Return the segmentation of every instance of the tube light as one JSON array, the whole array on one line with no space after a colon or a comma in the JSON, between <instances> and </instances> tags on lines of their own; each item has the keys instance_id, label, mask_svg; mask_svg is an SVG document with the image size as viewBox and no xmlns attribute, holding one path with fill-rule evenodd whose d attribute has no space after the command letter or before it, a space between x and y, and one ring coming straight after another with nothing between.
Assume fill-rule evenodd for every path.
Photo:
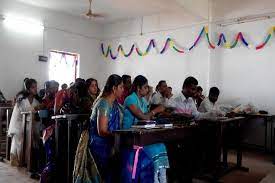
<instances>
[{"instance_id":1,"label":"tube light","mask_svg":"<svg viewBox=\"0 0 275 183\"><path fill-rule=\"evenodd\" d=\"M40 34L42 31L43 33L44 28L43 24L40 22L29 19L28 19L21 17L9 16L5 16L4 19L4 25L8 28L16 32L20 32L28 34Z\"/></svg>"}]
</instances>

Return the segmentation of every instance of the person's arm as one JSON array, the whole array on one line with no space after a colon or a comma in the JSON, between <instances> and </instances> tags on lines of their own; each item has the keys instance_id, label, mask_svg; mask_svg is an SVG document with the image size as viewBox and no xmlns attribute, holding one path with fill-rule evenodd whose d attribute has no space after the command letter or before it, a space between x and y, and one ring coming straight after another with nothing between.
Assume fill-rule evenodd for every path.
<instances>
[{"instance_id":1,"label":"person's arm","mask_svg":"<svg viewBox=\"0 0 275 183\"><path fill-rule=\"evenodd\" d=\"M165 108L163 106L159 106L157 107L153 110L145 114L133 104L128 107L129 109L133 114L136 118L143 120L147 120L151 119L154 115L163 111L164 111Z\"/></svg>"},{"instance_id":2,"label":"person's arm","mask_svg":"<svg viewBox=\"0 0 275 183\"><path fill-rule=\"evenodd\" d=\"M199 109L198 110L198 111L203 113L208 112L212 110L211 104L206 101L206 98L200 105Z\"/></svg>"},{"instance_id":3,"label":"person's arm","mask_svg":"<svg viewBox=\"0 0 275 183\"><path fill-rule=\"evenodd\" d=\"M152 96L151 103L152 104L156 104L156 105L161 103L161 101L157 92L156 94Z\"/></svg>"},{"instance_id":4,"label":"person's arm","mask_svg":"<svg viewBox=\"0 0 275 183\"><path fill-rule=\"evenodd\" d=\"M108 104L106 103L101 103L100 105L99 103L97 114L97 125L98 135L103 137L107 137L112 135L112 134L108 129L108 120L109 122L108 118L109 114Z\"/></svg>"},{"instance_id":5,"label":"person's arm","mask_svg":"<svg viewBox=\"0 0 275 183\"><path fill-rule=\"evenodd\" d=\"M103 115L99 115L101 116L98 116L97 123L98 131L98 135L102 137L107 137L112 135L112 134L108 129L108 117Z\"/></svg>"}]
</instances>

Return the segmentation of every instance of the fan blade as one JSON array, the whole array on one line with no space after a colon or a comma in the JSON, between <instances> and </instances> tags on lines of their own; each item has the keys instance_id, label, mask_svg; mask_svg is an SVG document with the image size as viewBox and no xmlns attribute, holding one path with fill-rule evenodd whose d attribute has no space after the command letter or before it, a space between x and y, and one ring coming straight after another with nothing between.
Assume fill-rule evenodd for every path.
<instances>
[{"instance_id":1,"label":"fan blade","mask_svg":"<svg viewBox=\"0 0 275 183\"><path fill-rule=\"evenodd\" d=\"M94 14L93 12L92 17L99 18L103 18L105 16L102 14Z\"/></svg>"}]
</instances>

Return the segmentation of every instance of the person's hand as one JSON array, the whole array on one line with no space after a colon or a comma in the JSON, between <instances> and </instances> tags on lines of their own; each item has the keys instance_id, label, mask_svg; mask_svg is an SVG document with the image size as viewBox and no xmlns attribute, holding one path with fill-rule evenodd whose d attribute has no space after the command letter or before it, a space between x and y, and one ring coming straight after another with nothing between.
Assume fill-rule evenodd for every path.
<instances>
[{"instance_id":1,"label":"person's hand","mask_svg":"<svg viewBox=\"0 0 275 183\"><path fill-rule=\"evenodd\" d=\"M161 105L157 107L152 111L157 114L158 113L164 112L165 111L165 107L162 105Z\"/></svg>"},{"instance_id":2,"label":"person's hand","mask_svg":"<svg viewBox=\"0 0 275 183\"><path fill-rule=\"evenodd\" d=\"M31 111L32 113L36 113L38 111L34 108L32 108Z\"/></svg>"}]
</instances>

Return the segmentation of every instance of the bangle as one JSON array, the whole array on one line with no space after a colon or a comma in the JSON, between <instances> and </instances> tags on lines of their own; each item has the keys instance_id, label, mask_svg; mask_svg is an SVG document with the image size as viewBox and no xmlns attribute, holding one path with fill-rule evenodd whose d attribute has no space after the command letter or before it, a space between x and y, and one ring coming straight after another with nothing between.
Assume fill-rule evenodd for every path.
<instances>
[{"instance_id":1,"label":"bangle","mask_svg":"<svg viewBox=\"0 0 275 183\"><path fill-rule=\"evenodd\" d=\"M153 111L150 112L153 114L154 117L155 113L154 111Z\"/></svg>"}]
</instances>

